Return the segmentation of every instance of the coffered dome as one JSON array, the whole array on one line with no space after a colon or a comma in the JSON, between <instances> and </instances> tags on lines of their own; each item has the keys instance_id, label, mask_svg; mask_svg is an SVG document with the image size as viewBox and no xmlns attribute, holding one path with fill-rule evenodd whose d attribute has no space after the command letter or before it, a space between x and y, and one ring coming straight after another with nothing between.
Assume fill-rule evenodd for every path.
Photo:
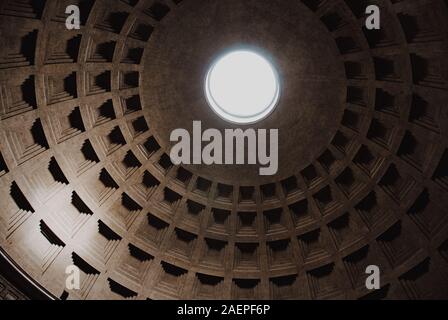
<instances>
[{"instance_id":1,"label":"coffered dome","mask_svg":"<svg viewBox=\"0 0 448 320\"><path fill-rule=\"evenodd\" d=\"M60 0L54 1L0 0L0 251L30 282L52 297L66 299L412 299L448 298L448 1L444 0L225 0ZM211 109L203 85L212 64L226 52L247 47L263 56L275 69L281 91L272 111L250 125L228 122ZM173 165L170 158L170 132L180 127L192 132L193 121L201 121L203 129L279 129L279 170L275 176L260 176L255 165ZM365 7L375 3L381 8L381 30L368 31L365 26ZM370 291L365 288L366 266L377 265L381 271L381 290ZM66 30L66 6L79 5L82 25L80 30ZM66 267L75 264L81 271L81 290L66 289Z\"/></svg>"}]
</instances>

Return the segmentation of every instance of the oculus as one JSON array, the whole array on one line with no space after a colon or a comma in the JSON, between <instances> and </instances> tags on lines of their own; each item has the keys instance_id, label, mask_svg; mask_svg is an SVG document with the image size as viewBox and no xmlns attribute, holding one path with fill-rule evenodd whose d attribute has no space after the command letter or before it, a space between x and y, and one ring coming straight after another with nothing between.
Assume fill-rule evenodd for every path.
<instances>
[{"instance_id":1,"label":"oculus","mask_svg":"<svg viewBox=\"0 0 448 320\"><path fill-rule=\"evenodd\" d=\"M280 86L278 74L273 66L267 59L257 52L249 50L237 50L226 53L216 60L210 67L205 80L205 95L208 103L214 112L223 119L230 122L240 124L252 124L262 120L268 116L275 108L278 102L280 95Z\"/></svg>"}]
</instances>

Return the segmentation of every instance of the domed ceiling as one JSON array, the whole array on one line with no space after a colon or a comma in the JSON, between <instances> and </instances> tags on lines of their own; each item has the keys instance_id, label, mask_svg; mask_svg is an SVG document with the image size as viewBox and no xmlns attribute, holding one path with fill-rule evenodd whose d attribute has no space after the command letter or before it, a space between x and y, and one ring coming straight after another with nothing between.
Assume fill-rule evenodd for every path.
<instances>
[{"instance_id":1,"label":"domed ceiling","mask_svg":"<svg viewBox=\"0 0 448 320\"><path fill-rule=\"evenodd\" d=\"M225 0L54 0L0 0L0 252L33 284L55 299L437 299L448 296L448 0ZM170 158L170 133L179 127L191 132L193 121L201 121L203 129L214 128L219 130L240 128L219 118L208 106L203 85L209 67L224 51L246 45L265 54L277 69L281 85L281 98L273 113L256 124L241 128L279 129L279 170L275 176L260 176L256 165L174 165ZM381 7L381 30L365 29L365 9L371 3ZM381 269L381 289L372 291L365 288L366 267L373 264ZM66 7L74 4L80 7L82 27L78 30L66 30ZM74 264L81 272L81 289L66 289L66 267Z\"/></svg>"}]
</instances>

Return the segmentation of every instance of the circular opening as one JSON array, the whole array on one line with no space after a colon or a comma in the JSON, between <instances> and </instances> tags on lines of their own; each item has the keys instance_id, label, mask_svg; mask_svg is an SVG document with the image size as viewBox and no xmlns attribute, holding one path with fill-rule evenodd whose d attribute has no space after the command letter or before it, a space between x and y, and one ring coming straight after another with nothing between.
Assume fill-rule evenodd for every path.
<instances>
[{"instance_id":1,"label":"circular opening","mask_svg":"<svg viewBox=\"0 0 448 320\"><path fill-rule=\"evenodd\" d=\"M222 118L233 123L248 124L257 122L268 116L274 109L279 99L280 93L280 86L277 72L269 61L259 54L249 50L237 50L229 53L219 58L210 68L207 75L205 85L206 96L208 103L215 112Z\"/></svg>"}]
</instances>

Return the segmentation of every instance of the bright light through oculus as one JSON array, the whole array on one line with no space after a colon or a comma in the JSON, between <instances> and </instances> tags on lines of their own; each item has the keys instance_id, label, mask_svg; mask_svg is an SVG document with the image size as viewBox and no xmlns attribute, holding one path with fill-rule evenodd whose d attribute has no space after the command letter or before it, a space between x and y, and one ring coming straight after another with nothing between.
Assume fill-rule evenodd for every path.
<instances>
[{"instance_id":1,"label":"bright light through oculus","mask_svg":"<svg viewBox=\"0 0 448 320\"><path fill-rule=\"evenodd\" d=\"M280 93L280 87L277 73L269 61L260 55L254 52L246 50L239 50L227 54L217 60L211 67L206 77L205 90L208 103L217 114L224 119L234 123L247 124L253 123L261 120L268 116L274 109L279 99Z\"/></svg>"}]
</instances>

